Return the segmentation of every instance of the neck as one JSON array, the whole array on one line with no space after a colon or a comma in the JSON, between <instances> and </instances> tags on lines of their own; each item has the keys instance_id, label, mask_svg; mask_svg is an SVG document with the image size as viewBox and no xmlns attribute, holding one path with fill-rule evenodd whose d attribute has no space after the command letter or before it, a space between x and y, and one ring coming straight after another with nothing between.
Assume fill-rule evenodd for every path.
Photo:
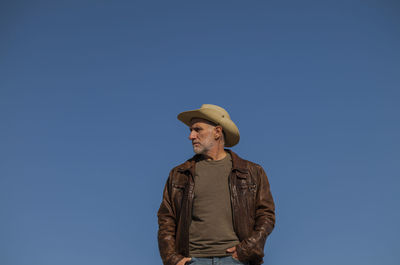
<instances>
[{"instance_id":1,"label":"neck","mask_svg":"<svg viewBox=\"0 0 400 265\"><path fill-rule=\"evenodd\" d=\"M220 160L226 157L226 155L227 155L223 145L218 145L217 147L210 150L205 154L202 155L204 155L206 159L211 160Z\"/></svg>"}]
</instances>

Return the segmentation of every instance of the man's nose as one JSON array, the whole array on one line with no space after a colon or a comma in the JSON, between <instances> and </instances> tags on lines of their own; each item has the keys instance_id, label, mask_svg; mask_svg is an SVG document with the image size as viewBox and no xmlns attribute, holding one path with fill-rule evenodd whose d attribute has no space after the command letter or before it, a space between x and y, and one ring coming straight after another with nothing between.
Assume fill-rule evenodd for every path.
<instances>
[{"instance_id":1,"label":"man's nose","mask_svg":"<svg viewBox=\"0 0 400 265\"><path fill-rule=\"evenodd\" d=\"M195 133L197 133L195 131L191 131L189 135L189 140L191 140L191 141L195 139L196 137Z\"/></svg>"}]
</instances>

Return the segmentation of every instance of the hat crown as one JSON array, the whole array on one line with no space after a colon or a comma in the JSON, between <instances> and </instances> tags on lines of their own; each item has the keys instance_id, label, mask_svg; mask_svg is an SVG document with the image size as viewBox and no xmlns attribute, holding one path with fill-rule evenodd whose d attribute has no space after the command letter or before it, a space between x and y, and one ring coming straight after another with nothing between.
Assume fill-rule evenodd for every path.
<instances>
[{"instance_id":1,"label":"hat crown","mask_svg":"<svg viewBox=\"0 0 400 265\"><path fill-rule=\"evenodd\" d=\"M213 110L217 112L219 112L219 113L223 119L224 118L230 119L230 116L227 111L223 108L219 106L211 104L203 104L200 109L209 109Z\"/></svg>"}]
</instances>

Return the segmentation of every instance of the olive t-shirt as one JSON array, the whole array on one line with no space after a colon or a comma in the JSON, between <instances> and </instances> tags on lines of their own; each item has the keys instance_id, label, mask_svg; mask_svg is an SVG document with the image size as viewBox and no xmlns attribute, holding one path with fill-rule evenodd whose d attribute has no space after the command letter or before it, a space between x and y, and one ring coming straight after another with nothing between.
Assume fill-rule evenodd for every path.
<instances>
[{"instance_id":1,"label":"olive t-shirt","mask_svg":"<svg viewBox=\"0 0 400 265\"><path fill-rule=\"evenodd\" d=\"M189 233L189 246L190 256L195 257L225 256L229 254L225 250L240 243L234 231L233 225L229 186L228 179L232 166L231 156L227 152L227 156L221 160L202 160L196 163L194 181L195 181L192 217Z\"/></svg>"}]
</instances>

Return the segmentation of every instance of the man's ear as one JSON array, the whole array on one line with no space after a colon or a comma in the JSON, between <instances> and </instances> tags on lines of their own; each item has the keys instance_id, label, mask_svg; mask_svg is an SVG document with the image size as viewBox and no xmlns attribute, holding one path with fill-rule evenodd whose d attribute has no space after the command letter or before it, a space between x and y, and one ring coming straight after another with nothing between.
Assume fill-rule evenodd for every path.
<instances>
[{"instance_id":1,"label":"man's ear","mask_svg":"<svg viewBox=\"0 0 400 265\"><path fill-rule=\"evenodd\" d=\"M216 133L215 140L221 139L222 135L222 127L218 125L218 126L215 127Z\"/></svg>"}]
</instances>

